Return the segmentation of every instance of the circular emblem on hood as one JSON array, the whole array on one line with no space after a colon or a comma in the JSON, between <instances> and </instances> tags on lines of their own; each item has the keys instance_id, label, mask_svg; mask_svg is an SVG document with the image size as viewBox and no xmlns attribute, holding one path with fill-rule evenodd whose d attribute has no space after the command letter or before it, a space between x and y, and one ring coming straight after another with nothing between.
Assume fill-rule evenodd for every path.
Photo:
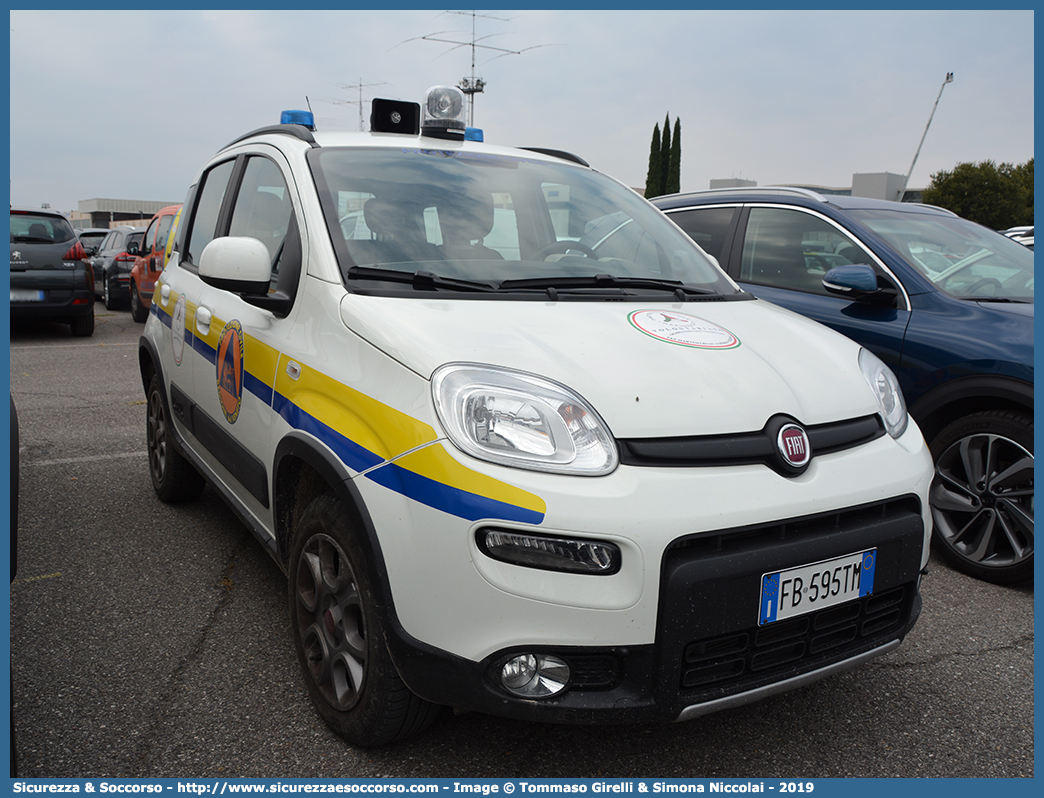
<instances>
[{"instance_id":1,"label":"circular emblem on hood","mask_svg":"<svg viewBox=\"0 0 1044 798\"><path fill-rule=\"evenodd\" d=\"M733 334L715 323L681 312L655 310L642 310L632 312L629 316L630 323L644 333L661 341L694 348L722 350L740 346L740 340Z\"/></svg>"},{"instance_id":2,"label":"circular emblem on hood","mask_svg":"<svg viewBox=\"0 0 1044 798\"><path fill-rule=\"evenodd\" d=\"M804 429L794 424L785 424L779 431L777 437L777 448L784 463L792 469L802 469L810 463L811 451L808 437Z\"/></svg>"}]
</instances>

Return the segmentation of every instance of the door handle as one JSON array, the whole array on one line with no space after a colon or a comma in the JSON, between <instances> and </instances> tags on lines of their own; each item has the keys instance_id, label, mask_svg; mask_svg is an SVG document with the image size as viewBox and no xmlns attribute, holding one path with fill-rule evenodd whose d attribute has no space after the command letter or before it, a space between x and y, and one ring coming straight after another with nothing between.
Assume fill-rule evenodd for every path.
<instances>
[{"instance_id":1,"label":"door handle","mask_svg":"<svg viewBox=\"0 0 1044 798\"><path fill-rule=\"evenodd\" d=\"M168 303L171 291L171 289L169 285L164 284L161 289L161 304L165 305Z\"/></svg>"},{"instance_id":2,"label":"door handle","mask_svg":"<svg viewBox=\"0 0 1044 798\"><path fill-rule=\"evenodd\" d=\"M203 306L197 307L195 315L195 323L197 331L204 336L208 335L212 317L211 311Z\"/></svg>"}]
</instances>

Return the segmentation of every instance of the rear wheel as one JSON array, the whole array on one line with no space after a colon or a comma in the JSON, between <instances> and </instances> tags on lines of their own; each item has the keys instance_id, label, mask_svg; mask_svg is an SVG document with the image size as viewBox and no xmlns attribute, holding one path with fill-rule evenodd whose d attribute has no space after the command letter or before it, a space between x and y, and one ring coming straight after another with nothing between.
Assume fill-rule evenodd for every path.
<instances>
[{"instance_id":1,"label":"rear wheel","mask_svg":"<svg viewBox=\"0 0 1044 798\"><path fill-rule=\"evenodd\" d=\"M166 502L181 502L197 498L205 486L205 480L175 446L163 396L163 385L158 375L153 375L150 381L147 398L147 448L151 478L156 492L160 499Z\"/></svg>"},{"instance_id":2,"label":"rear wheel","mask_svg":"<svg viewBox=\"0 0 1044 798\"><path fill-rule=\"evenodd\" d=\"M95 319L93 311L86 315L74 317L70 319L71 335L78 337L88 337L92 335L95 327Z\"/></svg>"},{"instance_id":3,"label":"rear wheel","mask_svg":"<svg viewBox=\"0 0 1044 798\"><path fill-rule=\"evenodd\" d=\"M139 322L146 322L149 310L144 306L142 302L136 286L132 280L130 288L130 294L131 314L134 321Z\"/></svg>"},{"instance_id":4,"label":"rear wheel","mask_svg":"<svg viewBox=\"0 0 1044 798\"><path fill-rule=\"evenodd\" d=\"M931 447L936 463L936 473L931 492L936 550L959 571L998 584L1015 584L1031 580L1033 575L1034 527L1034 471L1033 418L1018 412L989 411L970 415L947 426L933 440Z\"/></svg>"},{"instance_id":5,"label":"rear wheel","mask_svg":"<svg viewBox=\"0 0 1044 798\"><path fill-rule=\"evenodd\" d=\"M399 677L386 647L383 617L378 608L373 581L358 542L358 533L344 504L332 494L322 494L305 509L295 531L289 561L289 608L294 642L312 701L327 725L350 742L361 747L373 747L405 739L422 731L433 722L441 708L414 695Z\"/></svg>"},{"instance_id":6,"label":"rear wheel","mask_svg":"<svg viewBox=\"0 0 1044 798\"><path fill-rule=\"evenodd\" d=\"M107 274L103 274L103 299L105 307L109 310L116 310L123 304L119 298L118 283L116 276Z\"/></svg>"}]
</instances>

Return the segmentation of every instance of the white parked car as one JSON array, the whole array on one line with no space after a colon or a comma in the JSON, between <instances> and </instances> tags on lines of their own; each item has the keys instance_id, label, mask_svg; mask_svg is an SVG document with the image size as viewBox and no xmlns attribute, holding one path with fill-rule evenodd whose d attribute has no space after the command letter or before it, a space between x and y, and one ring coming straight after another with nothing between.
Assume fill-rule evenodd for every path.
<instances>
[{"instance_id":1,"label":"white parked car","mask_svg":"<svg viewBox=\"0 0 1044 798\"><path fill-rule=\"evenodd\" d=\"M460 90L435 87L424 106L375 100L371 133L323 133L301 111L232 142L208 162L189 191L173 252L157 286L140 346L152 483L166 502L195 498L209 481L286 571L293 635L312 700L329 725L357 746L387 744L422 731L445 705L522 719L569 723L683 720L790 689L860 663L897 646L918 618L920 580L929 552L931 459L890 370L853 341L741 291L684 233L633 191L565 153L490 145L462 124Z\"/></svg>"}]
</instances>

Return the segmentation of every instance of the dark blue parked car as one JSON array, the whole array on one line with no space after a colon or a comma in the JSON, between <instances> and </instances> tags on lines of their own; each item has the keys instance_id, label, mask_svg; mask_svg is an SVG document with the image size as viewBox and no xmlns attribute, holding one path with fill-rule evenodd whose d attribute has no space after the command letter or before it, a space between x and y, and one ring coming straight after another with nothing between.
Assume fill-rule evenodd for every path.
<instances>
[{"instance_id":1,"label":"dark blue parked car","mask_svg":"<svg viewBox=\"0 0 1044 798\"><path fill-rule=\"evenodd\" d=\"M826 324L868 347L896 372L912 415L920 426L937 462L932 497L936 550L960 570L988 581L1010 584L1033 578L1033 251L1004 236L938 208L776 187L717 190L660 197L653 202L714 257L737 282L755 295Z\"/></svg>"}]
</instances>

